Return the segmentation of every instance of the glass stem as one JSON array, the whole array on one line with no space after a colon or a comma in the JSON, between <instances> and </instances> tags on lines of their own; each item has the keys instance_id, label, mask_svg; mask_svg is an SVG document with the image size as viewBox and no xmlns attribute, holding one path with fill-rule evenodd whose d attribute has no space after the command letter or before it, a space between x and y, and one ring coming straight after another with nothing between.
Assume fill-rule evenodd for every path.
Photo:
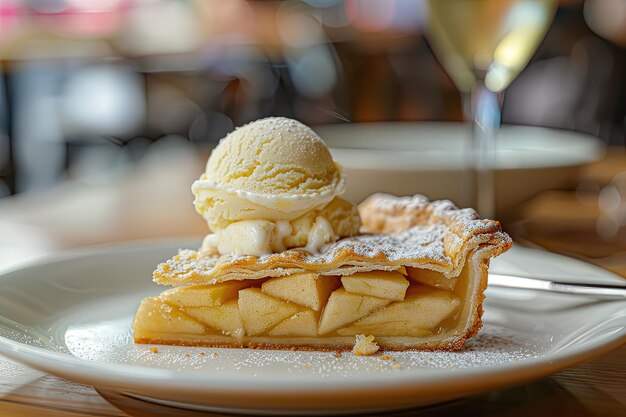
<instances>
[{"instance_id":1,"label":"glass stem","mask_svg":"<svg viewBox=\"0 0 626 417\"><path fill-rule=\"evenodd\" d=\"M496 205L495 200L495 138L500 125L501 115L500 102L497 94L489 90L481 83L477 83L472 91L471 97L473 120L472 131L473 165L476 175L476 207L481 217L488 218L494 218Z\"/></svg>"}]
</instances>

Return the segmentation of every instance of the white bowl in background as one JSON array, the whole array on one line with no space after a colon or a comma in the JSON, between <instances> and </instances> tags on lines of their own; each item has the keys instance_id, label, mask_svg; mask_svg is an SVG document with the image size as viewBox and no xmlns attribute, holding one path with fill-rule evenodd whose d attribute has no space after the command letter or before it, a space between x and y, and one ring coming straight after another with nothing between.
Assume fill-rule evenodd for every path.
<instances>
[{"instance_id":1,"label":"white bowl in background","mask_svg":"<svg viewBox=\"0 0 626 417\"><path fill-rule=\"evenodd\" d=\"M344 168L348 176L345 198L357 203L374 192L386 192L398 195L424 194L431 199L449 199L462 206L476 206L467 195L468 182L466 150L470 146L471 134L469 125L460 123L439 123L435 122L407 123L390 122L386 123L351 123L319 126L315 129L329 146L334 157ZM496 210L498 217L505 219L523 202L542 191L552 189L570 189L578 184L580 167L602 157L605 145L599 138L581 133L545 128L521 126L503 126L496 139Z\"/></svg>"}]
</instances>

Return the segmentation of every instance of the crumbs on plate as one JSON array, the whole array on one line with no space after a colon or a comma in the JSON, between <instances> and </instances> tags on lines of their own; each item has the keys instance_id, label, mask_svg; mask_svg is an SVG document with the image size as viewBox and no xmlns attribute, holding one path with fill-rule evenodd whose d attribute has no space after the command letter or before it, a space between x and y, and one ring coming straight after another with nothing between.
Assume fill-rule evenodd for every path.
<instances>
[{"instance_id":1,"label":"crumbs on plate","mask_svg":"<svg viewBox=\"0 0 626 417\"><path fill-rule=\"evenodd\" d=\"M377 352L380 348L374 340L376 338L372 335L366 336L362 334L356 336L355 344L352 351L355 356L367 356L372 355Z\"/></svg>"}]
</instances>

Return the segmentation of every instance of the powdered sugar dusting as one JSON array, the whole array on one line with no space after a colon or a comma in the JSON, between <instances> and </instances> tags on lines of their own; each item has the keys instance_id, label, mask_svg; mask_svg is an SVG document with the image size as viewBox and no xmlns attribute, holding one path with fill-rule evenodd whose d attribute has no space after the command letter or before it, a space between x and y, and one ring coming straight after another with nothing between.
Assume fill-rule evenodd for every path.
<instances>
[{"instance_id":1,"label":"powdered sugar dusting","mask_svg":"<svg viewBox=\"0 0 626 417\"><path fill-rule=\"evenodd\" d=\"M218 277L220 269L228 270L233 265L251 260L255 262L255 269L259 270L278 264L291 265L295 268L318 268L324 265L329 265L328 271L333 270L342 265L353 265L355 261L385 264L398 263L410 264L424 259L436 264L452 264L451 258L444 253L443 240L446 230L444 226L437 225L416 226L407 231L396 234L366 235L343 239L325 246L318 255L301 249L293 249L281 253L259 256L260 257L224 255L220 257L191 250L180 250L178 256L158 266L155 275L174 277L180 281L202 277ZM281 268L272 268L276 274ZM284 266L281 270L289 270Z\"/></svg>"},{"instance_id":2,"label":"powdered sugar dusting","mask_svg":"<svg viewBox=\"0 0 626 417\"><path fill-rule=\"evenodd\" d=\"M499 229L499 223L493 220L481 219L476 211L471 208L458 208L455 204L448 200L429 201L427 197L420 195L397 197L389 194L379 193L371 196L361 204L361 213L367 216L375 216L379 214L390 216L397 216L408 222L416 222L432 221L445 224L459 232L463 236L489 231L495 224Z\"/></svg>"}]
</instances>

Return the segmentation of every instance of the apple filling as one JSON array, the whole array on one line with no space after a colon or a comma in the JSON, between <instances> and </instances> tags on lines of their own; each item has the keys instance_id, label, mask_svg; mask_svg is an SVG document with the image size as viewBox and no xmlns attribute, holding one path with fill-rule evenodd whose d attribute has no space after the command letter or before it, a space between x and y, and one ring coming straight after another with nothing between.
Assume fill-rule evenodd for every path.
<instances>
[{"instance_id":1,"label":"apple filling","mask_svg":"<svg viewBox=\"0 0 626 417\"><path fill-rule=\"evenodd\" d=\"M194 340L193 335L206 335L205 342L215 344L262 338L265 342L280 338L290 338L306 340L313 338L329 339L351 337L361 333L381 337L430 337L443 334L455 328L462 314L462 306L467 289L467 273L463 273L457 278L446 278L440 273L423 269L403 267L395 271L373 271L344 276L323 276L313 273L304 273L268 279L229 281L213 285L198 285L173 288L156 297L147 298L142 303L133 324L136 340L175 340L180 344L185 344L185 340Z\"/></svg>"}]
</instances>

